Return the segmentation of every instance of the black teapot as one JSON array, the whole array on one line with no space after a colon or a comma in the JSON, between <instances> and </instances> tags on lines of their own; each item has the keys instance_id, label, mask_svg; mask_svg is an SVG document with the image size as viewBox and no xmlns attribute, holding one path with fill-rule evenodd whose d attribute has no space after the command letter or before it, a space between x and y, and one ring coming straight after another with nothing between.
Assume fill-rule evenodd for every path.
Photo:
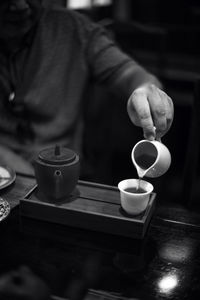
<instances>
[{"instance_id":1,"label":"black teapot","mask_svg":"<svg viewBox=\"0 0 200 300\"><path fill-rule=\"evenodd\" d=\"M34 163L35 174L38 186L39 191L51 199L57 200L69 196L75 188L77 184L79 178L80 172L80 168L79 157L73 150L63 147L56 145L55 147L47 148L40 151Z\"/></svg>"}]
</instances>

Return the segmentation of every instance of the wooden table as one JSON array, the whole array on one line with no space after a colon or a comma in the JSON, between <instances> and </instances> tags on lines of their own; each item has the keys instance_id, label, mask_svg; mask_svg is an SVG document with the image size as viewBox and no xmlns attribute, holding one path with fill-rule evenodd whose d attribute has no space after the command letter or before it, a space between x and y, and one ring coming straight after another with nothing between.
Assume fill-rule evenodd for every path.
<instances>
[{"instance_id":1,"label":"wooden table","mask_svg":"<svg viewBox=\"0 0 200 300\"><path fill-rule=\"evenodd\" d=\"M162 203L162 199L157 198L156 209L147 232L143 239L138 239L89 230L27 218L21 217L19 211L19 202L36 183L35 179L17 175L15 183L7 189L0 191L0 196L5 198L10 203L12 210L10 215L0 225L1 246L0 251L0 270L1 274L22 264L26 264L46 281L52 289L53 299L64 298L66 288L70 280L84 278L89 282L89 289L86 299L152 299L199 299L200 291L200 217L198 212L192 212L179 204L171 203ZM90 192L95 192L92 184L89 188ZM106 185L104 191L106 196Z\"/></svg>"}]
</instances>

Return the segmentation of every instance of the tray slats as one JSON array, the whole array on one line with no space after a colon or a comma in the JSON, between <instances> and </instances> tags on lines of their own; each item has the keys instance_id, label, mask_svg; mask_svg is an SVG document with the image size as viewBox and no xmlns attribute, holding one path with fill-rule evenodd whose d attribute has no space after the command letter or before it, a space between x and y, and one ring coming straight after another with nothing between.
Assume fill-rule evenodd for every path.
<instances>
[{"instance_id":1,"label":"tray slats","mask_svg":"<svg viewBox=\"0 0 200 300\"><path fill-rule=\"evenodd\" d=\"M142 214L135 217L127 215L122 209L120 203L120 194L117 188L108 186L102 186L98 184L94 184L79 182L76 190L72 193L71 197L59 203L55 203L47 201L44 201L43 197L38 193L36 186L27 194L25 198L20 200L20 211L22 216L28 217L61 224L76 227L108 233L116 235L122 235L128 237L139 238L143 238L147 229L153 213L155 204L155 193L152 194L146 211Z\"/></svg>"}]
</instances>

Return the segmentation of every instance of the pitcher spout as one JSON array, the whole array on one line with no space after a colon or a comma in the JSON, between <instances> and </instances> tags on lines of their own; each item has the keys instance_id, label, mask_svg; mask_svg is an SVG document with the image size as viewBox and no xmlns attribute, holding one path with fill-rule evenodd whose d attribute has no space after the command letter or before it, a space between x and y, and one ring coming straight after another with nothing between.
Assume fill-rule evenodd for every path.
<instances>
[{"instance_id":1,"label":"pitcher spout","mask_svg":"<svg viewBox=\"0 0 200 300\"><path fill-rule=\"evenodd\" d=\"M149 170L149 169L146 170L139 167L135 168L137 169L137 173L139 178L143 178L147 173Z\"/></svg>"}]
</instances>

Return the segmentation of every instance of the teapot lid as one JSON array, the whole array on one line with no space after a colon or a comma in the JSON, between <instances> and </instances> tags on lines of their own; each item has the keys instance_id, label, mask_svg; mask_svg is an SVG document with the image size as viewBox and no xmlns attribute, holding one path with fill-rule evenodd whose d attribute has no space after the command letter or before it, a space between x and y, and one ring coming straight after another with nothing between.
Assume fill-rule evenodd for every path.
<instances>
[{"instance_id":1,"label":"teapot lid","mask_svg":"<svg viewBox=\"0 0 200 300\"><path fill-rule=\"evenodd\" d=\"M76 156L76 154L74 151L67 148L56 145L55 147L48 148L41 151L38 156L42 161L47 163L50 164L63 164L70 163L75 160Z\"/></svg>"}]
</instances>

